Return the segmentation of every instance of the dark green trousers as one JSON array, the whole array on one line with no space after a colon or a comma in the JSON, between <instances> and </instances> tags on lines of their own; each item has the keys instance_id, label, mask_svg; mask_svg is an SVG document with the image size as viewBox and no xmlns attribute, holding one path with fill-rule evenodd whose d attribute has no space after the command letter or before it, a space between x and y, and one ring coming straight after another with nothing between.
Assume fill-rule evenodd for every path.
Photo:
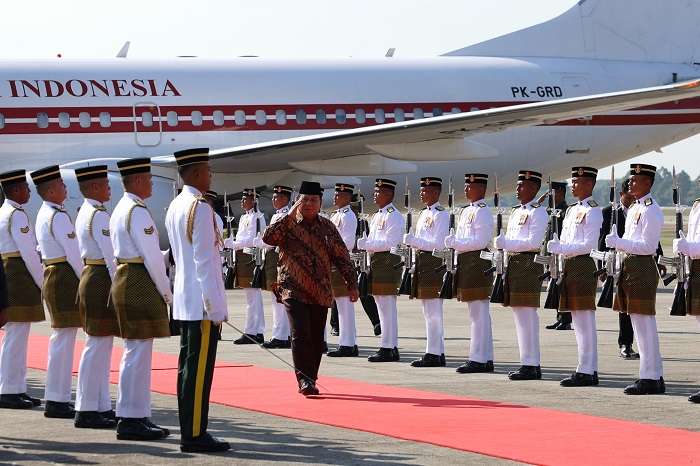
<instances>
[{"instance_id":1,"label":"dark green trousers","mask_svg":"<svg viewBox=\"0 0 700 466\"><path fill-rule=\"evenodd\" d=\"M209 402L218 342L218 328L206 319L201 321L181 321L181 347L178 366L178 377L177 388L179 415L182 438L196 437L207 432Z\"/></svg>"}]
</instances>

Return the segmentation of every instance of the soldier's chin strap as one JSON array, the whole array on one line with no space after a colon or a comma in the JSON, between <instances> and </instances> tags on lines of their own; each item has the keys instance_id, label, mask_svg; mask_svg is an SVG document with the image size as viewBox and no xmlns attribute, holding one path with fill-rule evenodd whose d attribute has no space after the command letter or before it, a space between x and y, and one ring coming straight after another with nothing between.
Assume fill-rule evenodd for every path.
<instances>
[{"instance_id":1,"label":"soldier's chin strap","mask_svg":"<svg viewBox=\"0 0 700 466\"><path fill-rule=\"evenodd\" d=\"M270 350L259 344L256 340L252 338L247 334L240 330L228 321L224 321L226 324L239 333L244 337L248 339L259 347L263 349L270 354L281 361L286 365L294 370L295 374L300 374L308 380L314 382L315 386L322 388L326 392L331 393L328 389L316 381L314 381L308 376L303 372Z\"/></svg>"}]
</instances>

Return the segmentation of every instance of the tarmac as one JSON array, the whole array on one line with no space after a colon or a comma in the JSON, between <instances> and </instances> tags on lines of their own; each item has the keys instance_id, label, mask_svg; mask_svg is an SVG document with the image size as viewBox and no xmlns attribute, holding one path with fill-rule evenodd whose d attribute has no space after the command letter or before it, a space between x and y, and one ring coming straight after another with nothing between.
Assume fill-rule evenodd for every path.
<instances>
[{"instance_id":1,"label":"tarmac","mask_svg":"<svg viewBox=\"0 0 700 466\"><path fill-rule=\"evenodd\" d=\"M373 335L372 326L358 303L356 310L360 358L323 358L319 381L322 385L324 376L516 404L606 417L700 432L700 406L686 401L689 395L700 390L700 363L699 329L695 317L672 317L668 311L673 295L665 289L657 295L657 318L667 391L665 395L635 397L623 395L623 388L638 378L639 361L620 358L617 342L618 314L609 309L598 309L597 314L600 386L564 389L558 382L572 373L578 360L574 331L546 330L545 326L555 321L555 311L539 309L543 380L520 382L508 380L506 373L520 366L512 310L491 304L495 352L495 372L484 374L458 374L454 370L468 358L470 322L467 305L453 300L444 304L447 368L413 368L409 363L425 352L425 326L419 301L399 297L399 342L402 361L390 363L370 363L365 359L379 348L380 338ZM115 430L75 429L71 420L45 419L42 407L29 410L0 410L0 464L121 464L125 465L168 464L246 464L258 465L299 463L348 465L355 464L439 465L450 464L499 465L510 461L437 446L211 404L209 432L232 443L232 451L215 454L190 454L180 452L176 397L153 393L153 421L171 429L172 435L164 440L149 442L116 441ZM239 336L229 327L224 327L218 353L218 360L290 371L288 390L297 391L294 376L288 366L256 345L233 345L231 341ZM242 290L227 291L231 324L243 329L245 314L245 296ZM46 372L30 369L28 373L29 395L42 398ZM154 351L178 355L179 338L155 340ZM269 293L264 292L268 340L272 323ZM32 333L50 335L50 325L46 322L32 325ZM574 440L563 431L551 432L551 436L562 436L561 449ZM275 353L291 363L290 350L278 349ZM335 347L338 337L329 335L329 346Z\"/></svg>"}]
</instances>

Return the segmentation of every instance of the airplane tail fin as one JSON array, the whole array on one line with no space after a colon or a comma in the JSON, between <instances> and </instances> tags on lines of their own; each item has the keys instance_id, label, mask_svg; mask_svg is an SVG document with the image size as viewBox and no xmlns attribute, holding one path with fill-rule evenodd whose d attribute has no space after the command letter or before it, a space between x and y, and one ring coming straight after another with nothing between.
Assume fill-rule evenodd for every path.
<instances>
[{"instance_id":1,"label":"airplane tail fin","mask_svg":"<svg viewBox=\"0 0 700 466\"><path fill-rule=\"evenodd\" d=\"M700 0L580 0L576 5L558 17L543 23L448 53L442 56L558 57L694 64L700 62Z\"/></svg>"}]
</instances>

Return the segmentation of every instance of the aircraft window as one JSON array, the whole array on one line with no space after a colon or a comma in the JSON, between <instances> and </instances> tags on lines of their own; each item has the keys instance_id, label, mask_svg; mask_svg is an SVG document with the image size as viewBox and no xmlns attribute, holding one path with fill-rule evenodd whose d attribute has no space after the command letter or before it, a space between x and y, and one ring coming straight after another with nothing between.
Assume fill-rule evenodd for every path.
<instances>
[{"instance_id":1,"label":"aircraft window","mask_svg":"<svg viewBox=\"0 0 700 466\"><path fill-rule=\"evenodd\" d=\"M174 127L178 125L178 116L177 112L173 111L168 111L167 114L167 122L169 126Z\"/></svg>"},{"instance_id":2,"label":"aircraft window","mask_svg":"<svg viewBox=\"0 0 700 466\"><path fill-rule=\"evenodd\" d=\"M80 112L79 115L79 121L80 125L82 128L86 128L90 127L91 123L91 118L89 113L87 112Z\"/></svg>"},{"instance_id":3,"label":"aircraft window","mask_svg":"<svg viewBox=\"0 0 700 466\"><path fill-rule=\"evenodd\" d=\"M306 124L307 120L307 116L305 111L303 110L296 110L296 120L298 124Z\"/></svg>"},{"instance_id":4,"label":"aircraft window","mask_svg":"<svg viewBox=\"0 0 700 466\"><path fill-rule=\"evenodd\" d=\"M223 126L224 124L224 115L223 111L218 110L213 112L213 120L215 125L218 126Z\"/></svg>"},{"instance_id":5,"label":"aircraft window","mask_svg":"<svg viewBox=\"0 0 700 466\"><path fill-rule=\"evenodd\" d=\"M340 124L345 124L347 120L346 114L345 110L341 109L337 109L335 113L336 117L336 121Z\"/></svg>"},{"instance_id":6,"label":"aircraft window","mask_svg":"<svg viewBox=\"0 0 700 466\"><path fill-rule=\"evenodd\" d=\"M413 113L414 119L420 119L424 118L424 114L423 109L419 108L414 108Z\"/></svg>"},{"instance_id":7,"label":"aircraft window","mask_svg":"<svg viewBox=\"0 0 700 466\"><path fill-rule=\"evenodd\" d=\"M37 124L39 128L47 128L49 123L48 115L45 113L39 113L37 116Z\"/></svg>"},{"instance_id":8,"label":"aircraft window","mask_svg":"<svg viewBox=\"0 0 700 466\"><path fill-rule=\"evenodd\" d=\"M246 116L244 111L242 110L237 110L234 112L235 122L237 126L244 126L246 122Z\"/></svg>"},{"instance_id":9,"label":"aircraft window","mask_svg":"<svg viewBox=\"0 0 700 466\"><path fill-rule=\"evenodd\" d=\"M361 109L356 109L355 112L355 119L358 124L364 124L366 121L366 114L365 110Z\"/></svg>"},{"instance_id":10,"label":"aircraft window","mask_svg":"<svg viewBox=\"0 0 700 466\"><path fill-rule=\"evenodd\" d=\"M325 124L327 120L326 117L326 113L324 110L320 109L316 111L316 120L318 124Z\"/></svg>"},{"instance_id":11,"label":"aircraft window","mask_svg":"<svg viewBox=\"0 0 700 466\"><path fill-rule=\"evenodd\" d=\"M100 115L100 124L101 126L106 128L111 126L111 116L109 112L101 112Z\"/></svg>"},{"instance_id":12,"label":"aircraft window","mask_svg":"<svg viewBox=\"0 0 700 466\"><path fill-rule=\"evenodd\" d=\"M153 116L151 112L143 112L141 115L141 122L144 127L149 127L153 126ZM81 124L82 126L82 121Z\"/></svg>"},{"instance_id":13,"label":"aircraft window","mask_svg":"<svg viewBox=\"0 0 700 466\"><path fill-rule=\"evenodd\" d=\"M192 124L195 126L201 126L203 122L203 119L201 111L193 111L191 114L192 120Z\"/></svg>"},{"instance_id":14,"label":"aircraft window","mask_svg":"<svg viewBox=\"0 0 700 466\"><path fill-rule=\"evenodd\" d=\"M62 128L68 128L70 125L70 117L68 113L66 112L62 112L58 114L59 126Z\"/></svg>"},{"instance_id":15,"label":"aircraft window","mask_svg":"<svg viewBox=\"0 0 700 466\"><path fill-rule=\"evenodd\" d=\"M383 109L375 109L374 116L375 114L375 119L376 123L381 124L385 122L385 113Z\"/></svg>"},{"instance_id":16,"label":"aircraft window","mask_svg":"<svg viewBox=\"0 0 700 466\"><path fill-rule=\"evenodd\" d=\"M454 107L451 109L451 113L453 114L457 114L462 113L461 109L458 107Z\"/></svg>"},{"instance_id":17,"label":"aircraft window","mask_svg":"<svg viewBox=\"0 0 700 466\"><path fill-rule=\"evenodd\" d=\"M471 106L470 111L478 111L481 110L477 107L472 107Z\"/></svg>"},{"instance_id":18,"label":"aircraft window","mask_svg":"<svg viewBox=\"0 0 700 466\"><path fill-rule=\"evenodd\" d=\"M266 113L264 110L257 110L255 114L256 122L259 125L265 125L267 120Z\"/></svg>"},{"instance_id":19,"label":"aircraft window","mask_svg":"<svg viewBox=\"0 0 700 466\"><path fill-rule=\"evenodd\" d=\"M432 114L433 112L433 116L443 116L443 112L441 108L434 108Z\"/></svg>"},{"instance_id":20,"label":"aircraft window","mask_svg":"<svg viewBox=\"0 0 700 466\"><path fill-rule=\"evenodd\" d=\"M276 116L276 121L278 125L285 125L287 120L287 118L286 114L284 110L277 110L275 114Z\"/></svg>"},{"instance_id":21,"label":"aircraft window","mask_svg":"<svg viewBox=\"0 0 700 466\"><path fill-rule=\"evenodd\" d=\"M4 129L5 125L5 118L3 114L0 114L0 129Z\"/></svg>"},{"instance_id":22,"label":"aircraft window","mask_svg":"<svg viewBox=\"0 0 700 466\"><path fill-rule=\"evenodd\" d=\"M404 110L400 108L396 108L395 110L394 108L394 117L395 121L399 122L405 120L405 114Z\"/></svg>"}]
</instances>

